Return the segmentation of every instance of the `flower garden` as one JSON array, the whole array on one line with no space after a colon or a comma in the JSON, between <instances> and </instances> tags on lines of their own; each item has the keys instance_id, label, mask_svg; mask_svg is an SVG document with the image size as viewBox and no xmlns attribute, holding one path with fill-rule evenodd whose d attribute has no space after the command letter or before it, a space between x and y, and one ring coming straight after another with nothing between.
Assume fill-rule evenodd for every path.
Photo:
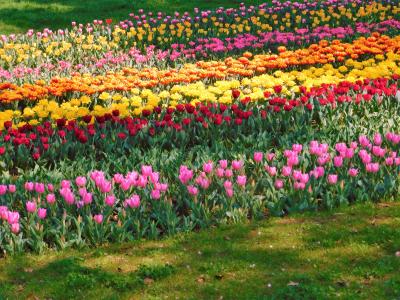
<instances>
[{"instance_id":1,"label":"flower garden","mask_svg":"<svg viewBox=\"0 0 400 300\"><path fill-rule=\"evenodd\" d=\"M400 161L400 94L399 85L400 71L399 6L389 1L330 2L265 5L222 9L171 16L141 11L114 25L111 19L94 21L87 25L73 23L69 29L2 36L0 52L1 58L0 113L2 173L1 200L1 248L6 252L41 251L49 247L61 248L135 239L189 231L212 225L312 209L333 208L341 204L394 198L398 193Z\"/></svg>"},{"instance_id":2,"label":"flower garden","mask_svg":"<svg viewBox=\"0 0 400 300\"><path fill-rule=\"evenodd\" d=\"M399 200L400 184L400 2L391 0L331 0L295 2L275 0L258 5L239 4L231 7L172 14L140 10L126 14L126 20L104 19L85 24L74 22L67 28L38 31L30 30L24 34L0 35L0 252L5 256L24 253L41 253L51 250L76 249L148 239L152 240L227 224L255 221L312 211L336 210L340 207L361 203Z\"/></svg>"}]
</instances>

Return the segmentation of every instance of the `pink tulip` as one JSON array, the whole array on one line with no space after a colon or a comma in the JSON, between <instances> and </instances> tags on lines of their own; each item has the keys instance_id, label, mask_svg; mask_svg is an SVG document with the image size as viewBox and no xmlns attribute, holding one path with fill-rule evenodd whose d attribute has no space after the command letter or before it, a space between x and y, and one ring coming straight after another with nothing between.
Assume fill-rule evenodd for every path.
<instances>
[{"instance_id":1,"label":"pink tulip","mask_svg":"<svg viewBox=\"0 0 400 300\"><path fill-rule=\"evenodd\" d=\"M152 170L152 166L148 165L142 165L141 169L143 177L144 176L150 176L153 171Z\"/></svg>"},{"instance_id":2,"label":"pink tulip","mask_svg":"<svg viewBox=\"0 0 400 300\"><path fill-rule=\"evenodd\" d=\"M283 166L282 171L282 175L286 177L290 176L292 172L292 168L289 166Z\"/></svg>"},{"instance_id":3,"label":"pink tulip","mask_svg":"<svg viewBox=\"0 0 400 300\"><path fill-rule=\"evenodd\" d=\"M160 191L156 189L153 189L151 192L151 198L156 200L160 199L161 195Z\"/></svg>"},{"instance_id":4,"label":"pink tulip","mask_svg":"<svg viewBox=\"0 0 400 300\"><path fill-rule=\"evenodd\" d=\"M54 187L53 184L47 184L47 188L49 192L53 192L54 191Z\"/></svg>"},{"instance_id":5,"label":"pink tulip","mask_svg":"<svg viewBox=\"0 0 400 300\"><path fill-rule=\"evenodd\" d=\"M333 159L334 166L337 167L341 167L343 164L343 158L340 156L335 156Z\"/></svg>"},{"instance_id":6,"label":"pink tulip","mask_svg":"<svg viewBox=\"0 0 400 300\"><path fill-rule=\"evenodd\" d=\"M226 160L221 160L219 161L219 165L222 169L226 169L228 165L228 161Z\"/></svg>"},{"instance_id":7,"label":"pink tulip","mask_svg":"<svg viewBox=\"0 0 400 300\"><path fill-rule=\"evenodd\" d=\"M298 170L293 170L293 177L294 179L299 181L301 180L302 172Z\"/></svg>"},{"instance_id":8,"label":"pink tulip","mask_svg":"<svg viewBox=\"0 0 400 300\"><path fill-rule=\"evenodd\" d=\"M20 230L20 224L18 223L12 223L11 226L11 232L15 234L19 234L18 233Z\"/></svg>"},{"instance_id":9,"label":"pink tulip","mask_svg":"<svg viewBox=\"0 0 400 300\"><path fill-rule=\"evenodd\" d=\"M5 220L7 220L8 216L8 208L5 206L0 206L0 219Z\"/></svg>"},{"instance_id":10,"label":"pink tulip","mask_svg":"<svg viewBox=\"0 0 400 300\"><path fill-rule=\"evenodd\" d=\"M261 152L255 152L253 156L255 162L261 162L263 159L263 153Z\"/></svg>"},{"instance_id":11,"label":"pink tulip","mask_svg":"<svg viewBox=\"0 0 400 300\"><path fill-rule=\"evenodd\" d=\"M62 180L61 183L61 187L64 188L70 188L71 184L69 180Z\"/></svg>"},{"instance_id":12,"label":"pink tulip","mask_svg":"<svg viewBox=\"0 0 400 300\"><path fill-rule=\"evenodd\" d=\"M7 221L10 225L16 223L18 223L19 222L20 216L18 212L14 212L8 211L7 220Z\"/></svg>"},{"instance_id":13,"label":"pink tulip","mask_svg":"<svg viewBox=\"0 0 400 300\"><path fill-rule=\"evenodd\" d=\"M359 142L362 147L365 148L369 147L370 143L369 139L364 135L361 135L359 138Z\"/></svg>"},{"instance_id":14,"label":"pink tulip","mask_svg":"<svg viewBox=\"0 0 400 300\"><path fill-rule=\"evenodd\" d=\"M55 195L53 194L48 194L46 197L47 202L50 204L54 204L56 200Z\"/></svg>"},{"instance_id":15,"label":"pink tulip","mask_svg":"<svg viewBox=\"0 0 400 300\"><path fill-rule=\"evenodd\" d=\"M93 197L92 193L87 193L89 192L85 193L82 197L82 201L83 201L85 205L87 205L91 203L92 203Z\"/></svg>"},{"instance_id":16,"label":"pink tulip","mask_svg":"<svg viewBox=\"0 0 400 300\"><path fill-rule=\"evenodd\" d=\"M11 193L15 193L16 191L16 186L12 184L8 185L8 191Z\"/></svg>"},{"instance_id":17,"label":"pink tulip","mask_svg":"<svg viewBox=\"0 0 400 300\"><path fill-rule=\"evenodd\" d=\"M33 191L34 189L34 183L32 182L26 182L24 186L24 188L28 191Z\"/></svg>"},{"instance_id":18,"label":"pink tulip","mask_svg":"<svg viewBox=\"0 0 400 300\"><path fill-rule=\"evenodd\" d=\"M348 175L352 177L356 177L358 174L358 170L354 168L350 168L348 171Z\"/></svg>"},{"instance_id":19,"label":"pink tulip","mask_svg":"<svg viewBox=\"0 0 400 300\"><path fill-rule=\"evenodd\" d=\"M302 147L304 147L300 144L293 144L292 146L292 150L296 152L296 153L300 153L302 151Z\"/></svg>"},{"instance_id":20,"label":"pink tulip","mask_svg":"<svg viewBox=\"0 0 400 300\"><path fill-rule=\"evenodd\" d=\"M86 185L87 179L86 181L86 177L80 176L78 176L75 181L75 182L78 187L82 187Z\"/></svg>"},{"instance_id":21,"label":"pink tulip","mask_svg":"<svg viewBox=\"0 0 400 300\"><path fill-rule=\"evenodd\" d=\"M268 161L272 161L274 159L275 155L275 153L268 153L266 156L266 157Z\"/></svg>"},{"instance_id":22,"label":"pink tulip","mask_svg":"<svg viewBox=\"0 0 400 300\"><path fill-rule=\"evenodd\" d=\"M338 179L338 175L334 174L329 174L327 178L329 184L332 184L330 185L336 184Z\"/></svg>"},{"instance_id":23,"label":"pink tulip","mask_svg":"<svg viewBox=\"0 0 400 300\"><path fill-rule=\"evenodd\" d=\"M103 216L102 214L98 214L93 216L94 221L98 224L101 224L103 221Z\"/></svg>"},{"instance_id":24,"label":"pink tulip","mask_svg":"<svg viewBox=\"0 0 400 300\"><path fill-rule=\"evenodd\" d=\"M234 192L232 188L227 188L229 189L225 189L226 193L229 198L233 197Z\"/></svg>"},{"instance_id":25,"label":"pink tulip","mask_svg":"<svg viewBox=\"0 0 400 300\"><path fill-rule=\"evenodd\" d=\"M115 201L115 196L113 195L109 195L105 197L105 204L111 207L112 206L114 205Z\"/></svg>"},{"instance_id":26,"label":"pink tulip","mask_svg":"<svg viewBox=\"0 0 400 300\"><path fill-rule=\"evenodd\" d=\"M47 214L47 210L44 208L39 208L37 213L39 218L41 219L45 219Z\"/></svg>"},{"instance_id":27,"label":"pink tulip","mask_svg":"<svg viewBox=\"0 0 400 300\"><path fill-rule=\"evenodd\" d=\"M35 183L34 186L36 192L40 194L44 193L45 191L45 185L42 183Z\"/></svg>"},{"instance_id":28,"label":"pink tulip","mask_svg":"<svg viewBox=\"0 0 400 300\"><path fill-rule=\"evenodd\" d=\"M299 164L299 159L297 155L296 156L292 155L293 156L288 157L287 161L287 165L291 167L295 166Z\"/></svg>"},{"instance_id":29,"label":"pink tulip","mask_svg":"<svg viewBox=\"0 0 400 300\"><path fill-rule=\"evenodd\" d=\"M241 176L239 176L241 175L237 176L237 184L240 186L244 186L246 185L247 177L245 175Z\"/></svg>"},{"instance_id":30,"label":"pink tulip","mask_svg":"<svg viewBox=\"0 0 400 300\"><path fill-rule=\"evenodd\" d=\"M394 159L391 157L387 157L385 160L385 164L389 166L392 166L394 163Z\"/></svg>"},{"instance_id":31,"label":"pink tulip","mask_svg":"<svg viewBox=\"0 0 400 300\"><path fill-rule=\"evenodd\" d=\"M188 187L187 185L187 189L190 195L196 196L198 194L198 190L195 186L189 185Z\"/></svg>"},{"instance_id":32,"label":"pink tulip","mask_svg":"<svg viewBox=\"0 0 400 300\"><path fill-rule=\"evenodd\" d=\"M233 160L232 163L232 169L234 170L238 170L242 168L243 166L243 161L241 160Z\"/></svg>"},{"instance_id":33,"label":"pink tulip","mask_svg":"<svg viewBox=\"0 0 400 300\"><path fill-rule=\"evenodd\" d=\"M225 172L225 177L230 178L233 176L233 171L230 169L226 169Z\"/></svg>"},{"instance_id":34,"label":"pink tulip","mask_svg":"<svg viewBox=\"0 0 400 300\"><path fill-rule=\"evenodd\" d=\"M217 177L221 178L224 177L224 169L222 168L218 168L217 167L216 172Z\"/></svg>"},{"instance_id":35,"label":"pink tulip","mask_svg":"<svg viewBox=\"0 0 400 300\"><path fill-rule=\"evenodd\" d=\"M276 175L277 173L277 168L273 166L274 167L271 167L267 165L266 167L265 165L266 170L271 177L272 175L272 177Z\"/></svg>"},{"instance_id":36,"label":"pink tulip","mask_svg":"<svg viewBox=\"0 0 400 300\"><path fill-rule=\"evenodd\" d=\"M108 181L104 180L101 184L99 188L102 193L109 193L112 189L112 183Z\"/></svg>"},{"instance_id":37,"label":"pink tulip","mask_svg":"<svg viewBox=\"0 0 400 300\"><path fill-rule=\"evenodd\" d=\"M203 166L203 171L208 174L212 172L213 168L213 163L211 162L206 162L208 163L204 163Z\"/></svg>"},{"instance_id":38,"label":"pink tulip","mask_svg":"<svg viewBox=\"0 0 400 300\"><path fill-rule=\"evenodd\" d=\"M157 172L152 172L150 175L150 180L153 184L158 183L159 179L159 173Z\"/></svg>"},{"instance_id":39,"label":"pink tulip","mask_svg":"<svg viewBox=\"0 0 400 300\"><path fill-rule=\"evenodd\" d=\"M113 177L114 182L119 184L124 180L124 176L121 174L115 174Z\"/></svg>"},{"instance_id":40,"label":"pink tulip","mask_svg":"<svg viewBox=\"0 0 400 300\"><path fill-rule=\"evenodd\" d=\"M380 146L382 143L382 136L378 133L376 133L373 138L373 140L374 144Z\"/></svg>"},{"instance_id":41,"label":"pink tulip","mask_svg":"<svg viewBox=\"0 0 400 300\"><path fill-rule=\"evenodd\" d=\"M283 180L280 179L276 179L274 185L276 189L281 189L283 188L284 184Z\"/></svg>"},{"instance_id":42,"label":"pink tulip","mask_svg":"<svg viewBox=\"0 0 400 300\"><path fill-rule=\"evenodd\" d=\"M295 190L304 190L305 188L305 184L303 182L299 182L295 181L293 186Z\"/></svg>"},{"instance_id":43,"label":"pink tulip","mask_svg":"<svg viewBox=\"0 0 400 300\"><path fill-rule=\"evenodd\" d=\"M32 201L27 201L26 204L26 210L29 212L27 213L32 213L36 211L36 203Z\"/></svg>"},{"instance_id":44,"label":"pink tulip","mask_svg":"<svg viewBox=\"0 0 400 300\"><path fill-rule=\"evenodd\" d=\"M367 164L366 165L366 171L370 173L377 173L379 170L379 163L369 163Z\"/></svg>"},{"instance_id":45,"label":"pink tulip","mask_svg":"<svg viewBox=\"0 0 400 300\"><path fill-rule=\"evenodd\" d=\"M305 184L308 183L309 179L309 174L301 174L300 181L301 182Z\"/></svg>"},{"instance_id":46,"label":"pink tulip","mask_svg":"<svg viewBox=\"0 0 400 300\"><path fill-rule=\"evenodd\" d=\"M129 206L131 208L136 208L140 206L140 197L137 195L132 195L131 198L125 200L124 205L125 206Z\"/></svg>"},{"instance_id":47,"label":"pink tulip","mask_svg":"<svg viewBox=\"0 0 400 300\"><path fill-rule=\"evenodd\" d=\"M7 192L7 185L0 185L0 195L5 195Z\"/></svg>"}]
</instances>

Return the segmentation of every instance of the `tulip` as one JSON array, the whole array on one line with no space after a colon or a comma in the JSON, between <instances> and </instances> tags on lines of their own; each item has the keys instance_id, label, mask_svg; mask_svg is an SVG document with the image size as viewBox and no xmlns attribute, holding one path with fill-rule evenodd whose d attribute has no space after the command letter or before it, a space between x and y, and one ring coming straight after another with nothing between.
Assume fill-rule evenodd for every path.
<instances>
[{"instance_id":1,"label":"tulip","mask_svg":"<svg viewBox=\"0 0 400 300\"><path fill-rule=\"evenodd\" d=\"M159 179L159 173L157 172L152 172L150 175L150 181L154 184L158 183Z\"/></svg>"},{"instance_id":2,"label":"tulip","mask_svg":"<svg viewBox=\"0 0 400 300\"><path fill-rule=\"evenodd\" d=\"M255 152L253 156L255 162L261 162L263 159L263 153L261 152Z\"/></svg>"},{"instance_id":3,"label":"tulip","mask_svg":"<svg viewBox=\"0 0 400 300\"><path fill-rule=\"evenodd\" d=\"M69 180L62 180L61 183L61 187L64 188L70 188L71 184Z\"/></svg>"},{"instance_id":4,"label":"tulip","mask_svg":"<svg viewBox=\"0 0 400 300\"><path fill-rule=\"evenodd\" d=\"M161 195L160 190L156 189L153 189L151 192L151 198L156 200L160 199Z\"/></svg>"},{"instance_id":5,"label":"tulip","mask_svg":"<svg viewBox=\"0 0 400 300\"><path fill-rule=\"evenodd\" d=\"M265 168L269 175L273 177L274 176L277 174L277 168L275 167L271 167L267 165L266 164Z\"/></svg>"},{"instance_id":6,"label":"tulip","mask_svg":"<svg viewBox=\"0 0 400 300\"><path fill-rule=\"evenodd\" d=\"M78 176L75 181L75 182L78 187L82 187L85 186L87 181L86 182L86 177L80 176Z\"/></svg>"},{"instance_id":7,"label":"tulip","mask_svg":"<svg viewBox=\"0 0 400 300\"><path fill-rule=\"evenodd\" d=\"M340 156L335 156L333 160L335 168L336 167L341 167L343 164L343 158Z\"/></svg>"},{"instance_id":8,"label":"tulip","mask_svg":"<svg viewBox=\"0 0 400 300\"><path fill-rule=\"evenodd\" d=\"M221 178L224 177L224 169L222 168L218 168L217 167L216 172L217 177Z\"/></svg>"},{"instance_id":9,"label":"tulip","mask_svg":"<svg viewBox=\"0 0 400 300\"><path fill-rule=\"evenodd\" d=\"M243 166L243 161L241 160L233 160L232 163L232 169L234 170L238 170L242 168Z\"/></svg>"},{"instance_id":10,"label":"tulip","mask_svg":"<svg viewBox=\"0 0 400 300\"><path fill-rule=\"evenodd\" d=\"M225 172L225 177L230 178L233 176L233 171L230 169L226 169Z\"/></svg>"},{"instance_id":11,"label":"tulip","mask_svg":"<svg viewBox=\"0 0 400 300\"><path fill-rule=\"evenodd\" d=\"M20 224L18 223L12 223L11 226L11 232L15 234L19 234L18 233L20 230Z\"/></svg>"},{"instance_id":12,"label":"tulip","mask_svg":"<svg viewBox=\"0 0 400 300\"><path fill-rule=\"evenodd\" d=\"M94 221L98 224L101 224L103 221L103 216L102 214L98 214L93 216Z\"/></svg>"},{"instance_id":13,"label":"tulip","mask_svg":"<svg viewBox=\"0 0 400 300\"><path fill-rule=\"evenodd\" d=\"M141 169L143 177L144 176L150 176L152 172L152 166L148 165L142 165Z\"/></svg>"},{"instance_id":14,"label":"tulip","mask_svg":"<svg viewBox=\"0 0 400 300\"><path fill-rule=\"evenodd\" d=\"M128 199L128 206L132 208L136 208L140 206L140 197L137 195L133 195L132 197Z\"/></svg>"},{"instance_id":15,"label":"tulip","mask_svg":"<svg viewBox=\"0 0 400 300\"><path fill-rule=\"evenodd\" d=\"M39 218L41 219L45 219L47 214L47 210L44 208L39 208L37 213Z\"/></svg>"},{"instance_id":16,"label":"tulip","mask_svg":"<svg viewBox=\"0 0 400 300\"><path fill-rule=\"evenodd\" d=\"M33 191L34 189L34 183L32 182L26 182L24 186L24 188L28 191Z\"/></svg>"},{"instance_id":17,"label":"tulip","mask_svg":"<svg viewBox=\"0 0 400 300\"><path fill-rule=\"evenodd\" d=\"M16 186L12 184L8 185L8 191L11 193L15 193L16 191Z\"/></svg>"},{"instance_id":18,"label":"tulip","mask_svg":"<svg viewBox=\"0 0 400 300\"><path fill-rule=\"evenodd\" d=\"M266 156L266 157L268 161L272 161L274 159L275 155L275 153L268 153Z\"/></svg>"},{"instance_id":19,"label":"tulip","mask_svg":"<svg viewBox=\"0 0 400 300\"><path fill-rule=\"evenodd\" d=\"M240 186L244 186L246 185L247 177L243 175L244 176L239 176L241 175L237 176L237 184Z\"/></svg>"},{"instance_id":20,"label":"tulip","mask_svg":"<svg viewBox=\"0 0 400 300\"><path fill-rule=\"evenodd\" d=\"M105 204L111 207L114 205L115 201L115 196L113 195L109 195L105 197Z\"/></svg>"},{"instance_id":21,"label":"tulip","mask_svg":"<svg viewBox=\"0 0 400 300\"><path fill-rule=\"evenodd\" d=\"M282 189L284 185L284 184L283 180L279 179L276 179L274 183L275 188L278 189Z\"/></svg>"},{"instance_id":22,"label":"tulip","mask_svg":"<svg viewBox=\"0 0 400 300\"><path fill-rule=\"evenodd\" d=\"M198 194L198 190L195 186L189 185L188 187L187 185L187 189L190 195L196 196Z\"/></svg>"},{"instance_id":23,"label":"tulip","mask_svg":"<svg viewBox=\"0 0 400 300\"><path fill-rule=\"evenodd\" d=\"M48 194L46 197L47 202L50 204L54 204L56 200L55 195L53 194Z\"/></svg>"},{"instance_id":24,"label":"tulip","mask_svg":"<svg viewBox=\"0 0 400 300\"><path fill-rule=\"evenodd\" d=\"M292 172L292 168L289 166L283 166L282 171L282 175L286 177L290 176Z\"/></svg>"},{"instance_id":25,"label":"tulip","mask_svg":"<svg viewBox=\"0 0 400 300\"><path fill-rule=\"evenodd\" d=\"M82 201L83 201L85 205L87 205L91 203L92 203L93 197L92 193L87 193L89 192L85 193L82 197Z\"/></svg>"},{"instance_id":26,"label":"tulip","mask_svg":"<svg viewBox=\"0 0 400 300\"><path fill-rule=\"evenodd\" d=\"M352 177L356 177L358 174L358 170L354 168L350 168L348 171L348 175Z\"/></svg>"},{"instance_id":27,"label":"tulip","mask_svg":"<svg viewBox=\"0 0 400 300\"><path fill-rule=\"evenodd\" d=\"M327 178L329 184L333 185L337 183L338 177L338 175L334 174L329 174Z\"/></svg>"},{"instance_id":28,"label":"tulip","mask_svg":"<svg viewBox=\"0 0 400 300\"><path fill-rule=\"evenodd\" d=\"M36 203L32 201L27 201L26 204L26 209L28 213L32 213L36 211Z\"/></svg>"},{"instance_id":29,"label":"tulip","mask_svg":"<svg viewBox=\"0 0 400 300\"><path fill-rule=\"evenodd\" d=\"M7 217L7 221L10 225L13 224L18 223L20 218L20 216L18 212L14 212L8 211Z\"/></svg>"},{"instance_id":30,"label":"tulip","mask_svg":"<svg viewBox=\"0 0 400 300\"><path fill-rule=\"evenodd\" d=\"M232 188L229 188L225 190L227 195L229 198L233 197L234 192Z\"/></svg>"},{"instance_id":31,"label":"tulip","mask_svg":"<svg viewBox=\"0 0 400 300\"><path fill-rule=\"evenodd\" d=\"M203 166L203 171L206 173L211 173L213 169L213 163L211 162L207 162L209 163L204 163Z\"/></svg>"},{"instance_id":32,"label":"tulip","mask_svg":"<svg viewBox=\"0 0 400 300\"><path fill-rule=\"evenodd\" d=\"M34 186L36 192L40 194L44 193L45 191L45 185L42 183L35 183Z\"/></svg>"},{"instance_id":33,"label":"tulip","mask_svg":"<svg viewBox=\"0 0 400 300\"><path fill-rule=\"evenodd\" d=\"M228 165L228 161L226 160L221 160L219 161L219 165L222 169L226 169Z\"/></svg>"},{"instance_id":34,"label":"tulip","mask_svg":"<svg viewBox=\"0 0 400 300\"><path fill-rule=\"evenodd\" d=\"M7 185L0 185L0 195L3 195L7 193Z\"/></svg>"}]
</instances>

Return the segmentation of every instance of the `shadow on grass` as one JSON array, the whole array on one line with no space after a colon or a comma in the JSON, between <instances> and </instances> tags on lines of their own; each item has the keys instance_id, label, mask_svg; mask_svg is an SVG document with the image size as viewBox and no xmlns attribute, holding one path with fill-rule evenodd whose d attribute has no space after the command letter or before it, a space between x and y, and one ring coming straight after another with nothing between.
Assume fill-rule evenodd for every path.
<instances>
[{"instance_id":1,"label":"shadow on grass","mask_svg":"<svg viewBox=\"0 0 400 300\"><path fill-rule=\"evenodd\" d=\"M339 214L329 214L295 217L288 222L283 219L243 225L226 226L163 240L111 246L82 252L57 254L39 267L35 267L35 256L17 258L10 261L2 287L3 297L18 298L34 295L58 299L93 298L158 298L166 296L188 299L216 299L222 297L226 299L320 299L341 298L345 299L386 298L394 299L400 296L400 260L393 254L400 246L399 221L397 216L400 210L397 206L394 211L376 212L373 208ZM123 258L122 263L135 266L132 272L117 271L117 265L97 267L96 260L112 259L114 257ZM144 258L151 260L152 264L140 267L139 261ZM166 256L172 265L159 263Z\"/></svg>"},{"instance_id":2,"label":"shadow on grass","mask_svg":"<svg viewBox=\"0 0 400 300\"><path fill-rule=\"evenodd\" d=\"M17 1L3 0L3 4L0 0L0 33L15 33L10 31L25 32L30 28L38 30L42 30L46 28L56 29L69 27L72 21L85 24L91 22L95 19L102 19L111 18L116 21L126 20L131 12L137 12L139 8L148 11L162 11L171 14L177 11L181 13L185 11L192 12L194 7L198 7L201 9L209 9L216 8L220 6L231 7L237 7L241 1L237 0L217 0L197 1L175 0L152 0L140 1L118 0L88 0L84 1L74 0L55 1L51 0L23 0ZM245 3L257 5L265 1L260 0L250 0Z\"/></svg>"}]
</instances>

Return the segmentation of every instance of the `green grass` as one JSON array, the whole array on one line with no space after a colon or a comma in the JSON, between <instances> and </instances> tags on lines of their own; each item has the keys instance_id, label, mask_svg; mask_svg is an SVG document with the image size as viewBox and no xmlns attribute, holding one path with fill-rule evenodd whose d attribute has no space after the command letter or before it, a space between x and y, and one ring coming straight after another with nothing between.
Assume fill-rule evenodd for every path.
<instances>
[{"instance_id":1,"label":"green grass","mask_svg":"<svg viewBox=\"0 0 400 300\"><path fill-rule=\"evenodd\" d=\"M72 250L46 253L40 256L28 255L0 260L0 299L50 299L217 299L276 299L398 299L400 295L400 258L394 255L400 248L400 203L366 204L341 209L335 212L312 213L239 225L232 225L184 235L180 235L160 241L142 241L130 244L104 246L96 249Z\"/></svg>"},{"instance_id":2,"label":"green grass","mask_svg":"<svg viewBox=\"0 0 400 300\"><path fill-rule=\"evenodd\" d=\"M0 34L5 34L25 32L30 28L41 30L47 27L53 29L65 28L71 25L71 21L76 21L84 24L95 19L102 19L111 18L115 20L123 20L127 18L130 12L140 9L172 13L176 11L181 12L188 11L192 12L194 7L198 7L204 9L209 9L221 6L229 7L238 6L241 1L237 0L145 0L138 1L126 0L23 0L0 0ZM246 4L258 4L266 1L258 0L246 0Z\"/></svg>"}]
</instances>

